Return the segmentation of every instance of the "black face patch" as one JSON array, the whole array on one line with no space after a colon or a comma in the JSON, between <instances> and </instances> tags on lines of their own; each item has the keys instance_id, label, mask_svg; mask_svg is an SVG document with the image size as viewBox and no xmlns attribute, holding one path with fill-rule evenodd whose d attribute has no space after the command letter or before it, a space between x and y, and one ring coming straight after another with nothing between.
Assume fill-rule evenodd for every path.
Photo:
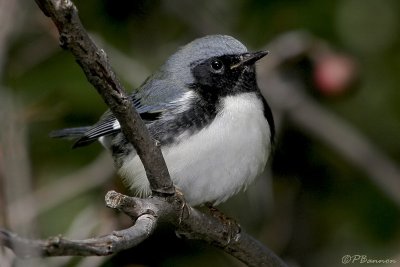
<instances>
[{"instance_id":1,"label":"black face patch","mask_svg":"<svg viewBox=\"0 0 400 267\"><path fill-rule=\"evenodd\" d=\"M189 86L198 92L202 96L208 99L212 96L217 98L222 96L233 95L242 92L249 92L256 91L257 87L255 79L255 71L254 66L243 65L233 68L231 67L239 63L241 59L239 55L224 55L219 57L213 57L202 62L198 62L191 66L192 73L195 79L195 83Z\"/></svg>"}]
</instances>

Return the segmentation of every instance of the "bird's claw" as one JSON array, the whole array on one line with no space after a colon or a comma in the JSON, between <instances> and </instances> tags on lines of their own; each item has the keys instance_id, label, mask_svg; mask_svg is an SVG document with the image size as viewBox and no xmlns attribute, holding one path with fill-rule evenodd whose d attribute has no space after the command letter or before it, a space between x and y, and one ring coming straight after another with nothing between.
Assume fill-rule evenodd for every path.
<instances>
[{"instance_id":1,"label":"bird's claw","mask_svg":"<svg viewBox=\"0 0 400 267\"><path fill-rule=\"evenodd\" d=\"M233 241L231 240L236 241L239 239L241 231L241 227L239 223L235 220L227 216L222 212L218 209L211 204L213 203L206 203L205 205L209 210L211 216L219 220L224 226L225 224L227 228L225 246L227 246Z\"/></svg>"},{"instance_id":2,"label":"bird's claw","mask_svg":"<svg viewBox=\"0 0 400 267\"><path fill-rule=\"evenodd\" d=\"M187 204L185 199L184 196L183 192L176 188L175 191L175 195L179 200L181 204L180 209L180 215L178 221L178 222L180 225L182 221L186 219L190 216L190 208Z\"/></svg>"}]
</instances>

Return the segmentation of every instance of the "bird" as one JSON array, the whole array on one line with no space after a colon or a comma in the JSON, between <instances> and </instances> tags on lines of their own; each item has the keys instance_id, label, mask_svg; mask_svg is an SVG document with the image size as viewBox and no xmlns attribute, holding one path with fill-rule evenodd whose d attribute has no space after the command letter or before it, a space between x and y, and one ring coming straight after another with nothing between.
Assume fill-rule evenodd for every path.
<instances>
[{"instance_id":1,"label":"bird","mask_svg":"<svg viewBox=\"0 0 400 267\"><path fill-rule=\"evenodd\" d=\"M183 194L187 204L194 206L206 204L218 205L245 188L263 171L270 156L275 133L274 121L271 109L261 93L256 80L256 62L268 54L268 51L249 52L245 45L233 37L226 35L208 35L194 40L180 48L166 60L162 66L143 82L141 86L130 94L130 100L145 123L151 136L159 144L175 187ZM50 135L54 137L75 139L74 148L88 145L98 140L111 154L118 173L128 187L141 197L149 196L151 192L144 168L134 148L124 136L118 121L109 109L100 118L98 122L91 126L70 128L53 131Z\"/></svg>"}]
</instances>

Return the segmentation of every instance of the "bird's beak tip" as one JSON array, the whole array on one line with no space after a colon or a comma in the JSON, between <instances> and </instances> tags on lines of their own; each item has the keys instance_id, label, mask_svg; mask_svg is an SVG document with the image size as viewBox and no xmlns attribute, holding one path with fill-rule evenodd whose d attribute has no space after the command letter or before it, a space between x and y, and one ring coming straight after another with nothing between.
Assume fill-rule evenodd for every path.
<instances>
[{"instance_id":1,"label":"bird's beak tip","mask_svg":"<svg viewBox=\"0 0 400 267\"><path fill-rule=\"evenodd\" d=\"M266 56L270 53L268 50L262 50L257 52L251 53L251 59L256 61L253 62L255 62Z\"/></svg>"},{"instance_id":2,"label":"bird's beak tip","mask_svg":"<svg viewBox=\"0 0 400 267\"><path fill-rule=\"evenodd\" d=\"M231 69L234 69L240 66L245 65L251 65L253 64L270 53L268 50L260 50L262 51L246 53L241 56L241 61L231 66Z\"/></svg>"}]
</instances>

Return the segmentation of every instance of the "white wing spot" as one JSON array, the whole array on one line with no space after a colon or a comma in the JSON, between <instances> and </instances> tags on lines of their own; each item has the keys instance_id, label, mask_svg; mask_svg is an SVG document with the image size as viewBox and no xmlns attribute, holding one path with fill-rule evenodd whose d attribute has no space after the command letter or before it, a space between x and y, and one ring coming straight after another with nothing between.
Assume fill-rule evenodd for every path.
<instances>
[{"instance_id":1,"label":"white wing spot","mask_svg":"<svg viewBox=\"0 0 400 267\"><path fill-rule=\"evenodd\" d=\"M112 127L114 128L112 129L120 129L120 127L121 129L120 124L118 120L114 120L116 121L114 122Z\"/></svg>"}]
</instances>

